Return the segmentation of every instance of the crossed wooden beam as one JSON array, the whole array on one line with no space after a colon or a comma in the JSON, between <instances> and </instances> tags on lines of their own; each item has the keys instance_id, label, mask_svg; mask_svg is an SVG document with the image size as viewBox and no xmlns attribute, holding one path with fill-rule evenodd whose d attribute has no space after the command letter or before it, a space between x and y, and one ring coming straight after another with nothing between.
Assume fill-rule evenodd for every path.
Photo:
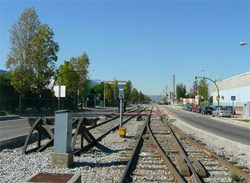
<instances>
[{"instance_id":1,"label":"crossed wooden beam","mask_svg":"<svg viewBox=\"0 0 250 183\"><path fill-rule=\"evenodd\" d=\"M29 124L31 128L27 136L22 150L22 154L26 154L30 152L40 152L44 150L50 146L53 146L54 142L54 128L55 118L42 118L40 117L36 119L32 118L29 119ZM76 144L77 136L81 134L81 139L80 148L83 149L83 144L85 138L89 144L95 144L96 140L86 127L86 125L88 125L95 126L97 121L100 119L98 118L73 118L72 125L72 140L72 150L76 152L76 147L75 149ZM37 147L27 150L29 145L32 143L32 139L34 136L36 132L37 140ZM49 140L44 144L42 146L41 142L44 138Z\"/></svg>"}]
</instances>

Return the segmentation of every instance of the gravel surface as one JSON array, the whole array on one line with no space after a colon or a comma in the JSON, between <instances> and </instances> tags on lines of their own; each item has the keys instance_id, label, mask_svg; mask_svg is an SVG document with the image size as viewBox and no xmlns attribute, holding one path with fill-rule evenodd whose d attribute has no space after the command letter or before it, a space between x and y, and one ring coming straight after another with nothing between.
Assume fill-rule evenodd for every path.
<instances>
[{"instance_id":1,"label":"gravel surface","mask_svg":"<svg viewBox=\"0 0 250 183\"><path fill-rule=\"evenodd\" d=\"M106 136L100 143L101 145L82 155L78 157L74 157L74 163L73 168L68 169L66 168L53 168L50 166L51 162L50 158L50 154L53 150L50 148L40 153L34 153L23 155L20 152L20 148L12 150L6 149L0 152L0 183L16 183L21 182L25 180L31 176L37 173L47 172L54 173L80 173L82 176L82 182L88 183L113 182L119 182L120 177L123 172L126 162L121 162L119 159L121 158L121 154L125 152L132 138L137 132L138 126L142 124L142 122L135 121L135 119L133 119L124 126L127 128L127 137L123 139L118 136L117 132L114 132Z\"/></svg>"}]
</instances>

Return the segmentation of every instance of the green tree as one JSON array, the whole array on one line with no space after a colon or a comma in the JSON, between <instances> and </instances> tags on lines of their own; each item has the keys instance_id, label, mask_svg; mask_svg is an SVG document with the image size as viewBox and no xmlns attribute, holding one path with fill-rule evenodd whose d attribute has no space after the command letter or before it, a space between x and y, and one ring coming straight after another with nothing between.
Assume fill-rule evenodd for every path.
<instances>
[{"instance_id":1,"label":"green tree","mask_svg":"<svg viewBox=\"0 0 250 183\"><path fill-rule=\"evenodd\" d=\"M136 88L133 88L131 94L131 100L133 103L138 102L139 98L139 94Z\"/></svg>"},{"instance_id":2,"label":"green tree","mask_svg":"<svg viewBox=\"0 0 250 183\"><path fill-rule=\"evenodd\" d=\"M113 92L114 98L112 99L117 100L118 99L119 91L118 84L118 80L116 80L115 80L113 85L112 83Z\"/></svg>"},{"instance_id":3,"label":"green tree","mask_svg":"<svg viewBox=\"0 0 250 183\"><path fill-rule=\"evenodd\" d=\"M21 112L21 96L28 91L32 89L39 94L41 94L41 92L49 83L50 79L54 72L55 64L57 58L56 54L58 51L59 47L57 43L52 40L54 35L51 29L46 25L41 24L38 18L38 16L33 8L28 8L23 11L19 18L17 23L13 24L10 32L11 34L10 38L11 46L8 56L6 64L9 74L11 82L15 89L20 95L19 100L19 112Z\"/></svg>"},{"instance_id":4,"label":"green tree","mask_svg":"<svg viewBox=\"0 0 250 183\"><path fill-rule=\"evenodd\" d=\"M71 57L69 61L65 61L63 65L59 67L59 71L57 77L57 83L61 85L66 85L67 89L66 90L68 95L72 96L81 95L83 98L86 91L88 83L88 79L87 76L88 72L89 60L88 55L84 52L81 56L77 57Z\"/></svg>"},{"instance_id":5,"label":"green tree","mask_svg":"<svg viewBox=\"0 0 250 183\"><path fill-rule=\"evenodd\" d=\"M59 85L65 85L66 87L66 89L67 95L73 97L77 95L78 86L79 78L79 73L75 71L74 72L74 67L72 63L68 61L65 61L64 64L59 67L58 72L58 77L56 83Z\"/></svg>"},{"instance_id":6,"label":"green tree","mask_svg":"<svg viewBox=\"0 0 250 183\"><path fill-rule=\"evenodd\" d=\"M138 101L141 102L145 101L145 97L143 93L140 91L138 94Z\"/></svg>"},{"instance_id":7,"label":"green tree","mask_svg":"<svg viewBox=\"0 0 250 183\"><path fill-rule=\"evenodd\" d=\"M124 86L124 95L126 96L124 96L126 101L131 101L131 94L133 86L132 87L132 83L129 79L129 82L128 80Z\"/></svg>"},{"instance_id":8,"label":"green tree","mask_svg":"<svg viewBox=\"0 0 250 183\"><path fill-rule=\"evenodd\" d=\"M11 33L10 40L11 43L10 52L7 59L6 65L9 70L10 80L11 78L11 83L14 87L20 94L24 94L26 91L30 90L32 84L33 76L33 58L34 60L33 50L35 50L33 43L34 38L37 36L38 29L39 31L40 22L36 13L34 9L29 8L24 10L24 11L19 18L17 23L13 24L10 33Z\"/></svg>"},{"instance_id":9,"label":"green tree","mask_svg":"<svg viewBox=\"0 0 250 183\"><path fill-rule=\"evenodd\" d=\"M180 98L184 98L186 93L186 86L182 83L178 83L180 84L177 84L176 88L177 100L180 101Z\"/></svg>"},{"instance_id":10,"label":"green tree","mask_svg":"<svg viewBox=\"0 0 250 183\"><path fill-rule=\"evenodd\" d=\"M113 95L114 97L113 93L113 89L111 85L112 84L106 83L105 84L105 99L109 100L109 101L113 100Z\"/></svg>"},{"instance_id":11,"label":"green tree","mask_svg":"<svg viewBox=\"0 0 250 183\"><path fill-rule=\"evenodd\" d=\"M87 77L88 73L88 69L90 61L88 55L84 52L82 55L76 58L71 58L70 61L74 66L74 70L79 73L79 80L78 87L79 91L83 96L87 86L87 82L88 78Z\"/></svg>"},{"instance_id":12,"label":"green tree","mask_svg":"<svg viewBox=\"0 0 250 183\"><path fill-rule=\"evenodd\" d=\"M34 46L33 55L33 61L32 65L33 69L33 77L32 83L33 87L36 92L36 93L41 94L42 92L45 88L50 82L51 77L54 75L55 67L55 63L57 60L57 55L56 55L59 49L59 47L57 43L53 41L54 34L51 28L47 25L41 25L38 30L38 32L34 38L32 42L33 48Z\"/></svg>"},{"instance_id":13,"label":"green tree","mask_svg":"<svg viewBox=\"0 0 250 183\"><path fill-rule=\"evenodd\" d=\"M91 89L91 93L94 94L96 94L100 100L103 100L104 90L104 85L102 84L98 84L96 85Z\"/></svg>"},{"instance_id":14,"label":"green tree","mask_svg":"<svg viewBox=\"0 0 250 183\"><path fill-rule=\"evenodd\" d=\"M198 95L200 96L200 100L203 101L208 101L208 95L209 97L208 88L208 84L204 78L203 78L199 81L198 90Z\"/></svg>"}]
</instances>

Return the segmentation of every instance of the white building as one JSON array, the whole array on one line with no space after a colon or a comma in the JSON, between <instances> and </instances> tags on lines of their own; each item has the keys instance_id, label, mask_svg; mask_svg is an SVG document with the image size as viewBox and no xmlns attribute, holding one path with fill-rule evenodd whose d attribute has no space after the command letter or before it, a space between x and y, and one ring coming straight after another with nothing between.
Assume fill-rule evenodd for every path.
<instances>
[{"instance_id":1,"label":"white building","mask_svg":"<svg viewBox=\"0 0 250 183\"><path fill-rule=\"evenodd\" d=\"M218 85L218 86L220 94L220 105L224 106L225 105L233 105L234 103L234 106L243 106L246 102L250 102L250 71L218 82L215 83ZM217 99L216 101L217 92L216 88L214 88L212 93L214 106L215 105L217 105ZM232 100L235 98L235 101Z\"/></svg>"}]
</instances>

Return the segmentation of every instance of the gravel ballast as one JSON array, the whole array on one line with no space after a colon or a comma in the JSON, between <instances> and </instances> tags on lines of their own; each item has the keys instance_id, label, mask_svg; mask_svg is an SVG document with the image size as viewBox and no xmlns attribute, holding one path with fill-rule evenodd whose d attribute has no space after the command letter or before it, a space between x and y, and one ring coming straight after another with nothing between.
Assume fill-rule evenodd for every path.
<instances>
[{"instance_id":1,"label":"gravel ballast","mask_svg":"<svg viewBox=\"0 0 250 183\"><path fill-rule=\"evenodd\" d=\"M137 134L138 127L142 124L142 121L136 121L134 117L131 121L124 125L127 129L127 138L122 139L118 136L117 131L113 132L108 135L100 142L101 146L93 148L93 149L86 153L83 153L80 157L75 156L73 168L52 168L51 166L50 153L54 150L50 148L40 153L31 153L26 155L22 155L20 148L11 150L7 149L0 152L0 183L15 183L22 182L31 176L37 173L80 173L82 177L82 182L90 183L111 182L119 182L120 177L124 170L126 163L119 160L121 158L121 154L126 151L126 147L127 148L132 137Z\"/></svg>"}]
</instances>

